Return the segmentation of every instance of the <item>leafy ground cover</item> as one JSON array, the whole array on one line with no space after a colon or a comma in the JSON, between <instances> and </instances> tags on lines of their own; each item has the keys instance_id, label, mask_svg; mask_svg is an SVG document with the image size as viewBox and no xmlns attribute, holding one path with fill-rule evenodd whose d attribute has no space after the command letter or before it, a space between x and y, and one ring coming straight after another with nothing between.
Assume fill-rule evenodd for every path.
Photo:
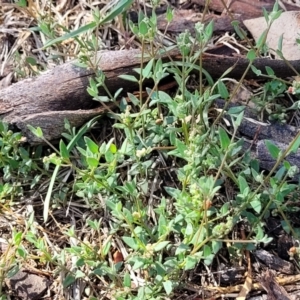
<instances>
[{"instance_id":1,"label":"leafy ground cover","mask_svg":"<svg viewBox=\"0 0 300 300\"><path fill-rule=\"evenodd\" d=\"M87 89L92 98L102 105L119 100L118 110L109 112L106 117L94 119L81 128L71 128L66 119L64 138L57 144L45 140L45 145L31 146L24 143L21 134L13 131L4 123L0 123L1 169L0 198L1 226L0 291L1 299L9 299L13 292L7 282L23 267L49 278L48 299L194 299L227 296L220 286L228 284L220 279L221 270L240 270L243 284L251 290L251 281L257 278L260 271L251 265L252 253L257 249L272 249L277 243L279 233L289 240L284 256L298 266L297 245L291 241L299 236L297 221L299 187L296 175L299 170L285 159L289 154L297 151L300 142L299 133L284 152L270 141L265 144L276 163L270 172L260 169L259 163L244 146L245 142L238 134L238 128L244 117L244 106L240 105L229 109L217 110L214 106L215 99L224 99L228 105L243 83L243 78L232 87L233 80L226 73L215 81L202 68L202 56L213 39L213 22L206 24L196 23L194 35L187 31L174 38L174 47L178 48L182 56L182 63L165 63L157 57L158 51L167 51L162 39L165 34L158 34L156 8L160 5L157 0L151 3L151 14L147 13L131 0L115 1L97 6L87 2L60 4L56 3L21 0L13 5L3 6L4 18L11 37L15 38L25 23L29 30L27 34L17 40L19 47L12 47L7 39L7 47L11 49L2 60L13 65L15 80L39 74L52 66L76 57L81 67L91 68L96 72ZM135 70L136 76L125 75L121 78L139 83L138 92L121 97L121 89L115 94L99 95L98 87L105 87L105 78L94 59L97 50L111 48L141 47L143 55L152 57L146 64L141 56L141 66ZM296 127L299 87L297 80L282 80L267 69L261 89L252 100L261 115L267 110L270 119L287 123L292 116ZM255 47L248 45L245 55L249 60L248 72L255 58L266 53L266 30ZM159 89L162 80L171 73L178 87L167 92ZM276 2L272 13L263 13L270 28L275 19L280 17L280 11ZM279 101L287 91L291 92L293 105L285 107ZM172 21L173 11L169 6L166 10L166 19L168 24ZM137 12L137 23L127 17L130 9ZM32 132L43 139L43 132L38 128L31 127ZM241 42L245 37L245 33L237 28ZM145 79L151 79L152 85L144 86ZM232 126L227 126L226 114Z\"/></svg>"}]
</instances>

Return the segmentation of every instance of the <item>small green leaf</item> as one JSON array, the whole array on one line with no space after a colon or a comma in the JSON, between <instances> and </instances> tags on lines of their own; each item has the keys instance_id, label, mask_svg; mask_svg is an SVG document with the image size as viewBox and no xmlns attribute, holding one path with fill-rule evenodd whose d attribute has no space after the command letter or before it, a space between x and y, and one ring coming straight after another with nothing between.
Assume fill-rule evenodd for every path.
<instances>
[{"instance_id":1,"label":"small green leaf","mask_svg":"<svg viewBox=\"0 0 300 300\"><path fill-rule=\"evenodd\" d=\"M173 19L174 13L174 9L173 11L169 5L167 7L166 18L168 23L170 23Z\"/></svg>"},{"instance_id":2,"label":"small green leaf","mask_svg":"<svg viewBox=\"0 0 300 300\"><path fill-rule=\"evenodd\" d=\"M283 164L283 166L276 172L275 177L278 181L281 181L287 170L289 170L289 167L287 163L286 165L287 161L284 161Z\"/></svg>"},{"instance_id":3,"label":"small green leaf","mask_svg":"<svg viewBox=\"0 0 300 300\"><path fill-rule=\"evenodd\" d=\"M102 267L98 268L97 268L92 271L92 275L93 274L101 276L108 274L106 272L106 270Z\"/></svg>"},{"instance_id":4,"label":"small green leaf","mask_svg":"<svg viewBox=\"0 0 300 300\"><path fill-rule=\"evenodd\" d=\"M291 230L291 227L290 226L286 221L282 220L281 223L282 228L283 228L286 233L290 234Z\"/></svg>"},{"instance_id":5,"label":"small green leaf","mask_svg":"<svg viewBox=\"0 0 300 300\"><path fill-rule=\"evenodd\" d=\"M87 163L90 168L95 168L97 167L99 163L98 159L97 159L93 157L86 157L86 159Z\"/></svg>"},{"instance_id":6,"label":"small green leaf","mask_svg":"<svg viewBox=\"0 0 300 300\"><path fill-rule=\"evenodd\" d=\"M263 9L263 14L265 19L268 24L269 22L269 14L267 10L266 11L265 7L261 8Z\"/></svg>"},{"instance_id":7,"label":"small green leaf","mask_svg":"<svg viewBox=\"0 0 300 300\"><path fill-rule=\"evenodd\" d=\"M1 136L4 132L5 134L8 130L8 124L6 123L4 123L0 121L0 130Z\"/></svg>"},{"instance_id":8,"label":"small green leaf","mask_svg":"<svg viewBox=\"0 0 300 300\"><path fill-rule=\"evenodd\" d=\"M206 232L206 230L202 230L202 229L200 226L197 231L195 233L191 241L190 242L193 246L197 245L202 242L205 238Z\"/></svg>"},{"instance_id":9,"label":"small green leaf","mask_svg":"<svg viewBox=\"0 0 300 300\"><path fill-rule=\"evenodd\" d=\"M274 6L273 6L271 14L273 13L277 13L279 10L279 5L278 1L275 1Z\"/></svg>"},{"instance_id":10,"label":"small green leaf","mask_svg":"<svg viewBox=\"0 0 300 300\"><path fill-rule=\"evenodd\" d=\"M257 41L257 45L256 45L258 49L264 49L262 48L266 45L265 44L266 39L265 39L268 32L267 29L259 36L259 37ZM253 52L255 52L254 49Z\"/></svg>"},{"instance_id":11,"label":"small green leaf","mask_svg":"<svg viewBox=\"0 0 300 300\"><path fill-rule=\"evenodd\" d=\"M139 257L135 259L135 262L132 268L134 270L136 270L144 267L147 262L148 261L144 258Z\"/></svg>"},{"instance_id":12,"label":"small green leaf","mask_svg":"<svg viewBox=\"0 0 300 300\"><path fill-rule=\"evenodd\" d=\"M135 239L131 237L129 237L123 236L122 239L128 246L134 250L138 250L139 248L138 244L137 244Z\"/></svg>"},{"instance_id":13,"label":"small green leaf","mask_svg":"<svg viewBox=\"0 0 300 300\"><path fill-rule=\"evenodd\" d=\"M97 92L97 83L96 82L93 78L89 78L89 84L91 89L95 92Z\"/></svg>"},{"instance_id":14,"label":"small green leaf","mask_svg":"<svg viewBox=\"0 0 300 300\"><path fill-rule=\"evenodd\" d=\"M229 93L225 84L220 80L218 82L218 91L222 98L224 99L228 99L229 95Z\"/></svg>"},{"instance_id":15,"label":"small green leaf","mask_svg":"<svg viewBox=\"0 0 300 300\"><path fill-rule=\"evenodd\" d=\"M22 232L16 232L13 236L13 243L17 245L19 245L22 239Z\"/></svg>"},{"instance_id":16,"label":"small green leaf","mask_svg":"<svg viewBox=\"0 0 300 300\"><path fill-rule=\"evenodd\" d=\"M231 22L232 26L233 26L235 31L241 40L244 40L245 36L247 35L243 29L239 26L240 22L241 21L235 20Z\"/></svg>"},{"instance_id":17,"label":"small green leaf","mask_svg":"<svg viewBox=\"0 0 300 300\"><path fill-rule=\"evenodd\" d=\"M45 49L53 45L69 39L74 38L83 33L87 32L87 31L95 29L97 25L96 22L91 22L84 26L78 28L78 29L71 32L69 32L60 37L51 40L44 45L43 49Z\"/></svg>"},{"instance_id":18,"label":"small green leaf","mask_svg":"<svg viewBox=\"0 0 300 300\"><path fill-rule=\"evenodd\" d=\"M101 250L101 254L104 256L106 256L108 253L111 247L111 241L109 240L105 242Z\"/></svg>"},{"instance_id":19,"label":"small green leaf","mask_svg":"<svg viewBox=\"0 0 300 300\"><path fill-rule=\"evenodd\" d=\"M175 255L180 255L178 254L184 253L189 250L189 246L185 244L180 244L177 248L175 252Z\"/></svg>"},{"instance_id":20,"label":"small green leaf","mask_svg":"<svg viewBox=\"0 0 300 300\"><path fill-rule=\"evenodd\" d=\"M298 150L300 146L300 134L297 139L295 140L297 141L293 141L293 144L288 154L291 153L296 153Z\"/></svg>"},{"instance_id":21,"label":"small green leaf","mask_svg":"<svg viewBox=\"0 0 300 300\"><path fill-rule=\"evenodd\" d=\"M250 62L253 62L254 61L256 57L256 53L254 49L250 49L247 54L247 60L248 58Z\"/></svg>"},{"instance_id":22,"label":"small green leaf","mask_svg":"<svg viewBox=\"0 0 300 300\"><path fill-rule=\"evenodd\" d=\"M6 273L6 277L9 278L13 277L15 275L19 272L20 268L21 267L17 264L15 265Z\"/></svg>"},{"instance_id":23,"label":"small green leaf","mask_svg":"<svg viewBox=\"0 0 300 300\"><path fill-rule=\"evenodd\" d=\"M205 258L211 255L212 253L211 249L208 245L204 245L203 250L203 257Z\"/></svg>"},{"instance_id":24,"label":"small green leaf","mask_svg":"<svg viewBox=\"0 0 300 300\"><path fill-rule=\"evenodd\" d=\"M226 150L230 144L230 140L228 136L226 131L221 127L220 127L218 131L219 133L219 137L221 145L221 148L224 150Z\"/></svg>"},{"instance_id":25,"label":"small green leaf","mask_svg":"<svg viewBox=\"0 0 300 300\"><path fill-rule=\"evenodd\" d=\"M238 178L239 188L241 193L243 193L244 190L249 187L247 182L243 176L241 175L239 175Z\"/></svg>"},{"instance_id":26,"label":"small green leaf","mask_svg":"<svg viewBox=\"0 0 300 300\"><path fill-rule=\"evenodd\" d=\"M230 210L230 206L228 202L226 203L224 203L221 208L220 211L221 216L223 216L227 215Z\"/></svg>"},{"instance_id":27,"label":"small green leaf","mask_svg":"<svg viewBox=\"0 0 300 300\"><path fill-rule=\"evenodd\" d=\"M167 273L167 271L165 267L161 262L157 261L155 261L155 269L157 273L157 275L161 276L162 277L166 275Z\"/></svg>"},{"instance_id":28,"label":"small green leaf","mask_svg":"<svg viewBox=\"0 0 300 300\"><path fill-rule=\"evenodd\" d=\"M37 64L36 59L32 57L26 57L26 62L33 66L36 66Z\"/></svg>"},{"instance_id":29,"label":"small green leaf","mask_svg":"<svg viewBox=\"0 0 300 300\"><path fill-rule=\"evenodd\" d=\"M255 212L259 214L261 212L262 206L260 199L254 199L254 200L250 202L251 207L255 210Z\"/></svg>"},{"instance_id":30,"label":"small green leaf","mask_svg":"<svg viewBox=\"0 0 300 300\"><path fill-rule=\"evenodd\" d=\"M154 60L154 58L152 58L143 69L142 72L143 79L144 78L149 78L151 75L151 71L153 66Z\"/></svg>"},{"instance_id":31,"label":"small green leaf","mask_svg":"<svg viewBox=\"0 0 300 300\"><path fill-rule=\"evenodd\" d=\"M113 126L113 128L124 129L126 129L128 127L124 124L119 123L115 123Z\"/></svg>"},{"instance_id":32,"label":"small green leaf","mask_svg":"<svg viewBox=\"0 0 300 300\"><path fill-rule=\"evenodd\" d=\"M85 273L84 274L81 270L77 270L75 276L76 280L78 278L84 278L86 276Z\"/></svg>"},{"instance_id":33,"label":"small green leaf","mask_svg":"<svg viewBox=\"0 0 300 300\"><path fill-rule=\"evenodd\" d=\"M273 142L269 140L265 140L265 144L269 152L273 159L277 159L280 152L280 150Z\"/></svg>"},{"instance_id":34,"label":"small green leaf","mask_svg":"<svg viewBox=\"0 0 300 300\"><path fill-rule=\"evenodd\" d=\"M114 97L114 99L117 99L121 93L123 89L124 88L120 88L115 92Z\"/></svg>"},{"instance_id":35,"label":"small green leaf","mask_svg":"<svg viewBox=\"0 0 300 300\"><path fill-rule=\"evenodd\" d=\"M251 65L251 69L255 75L260 76L262 74L261 70L257 69L254 65Z\"/></svg>"},{"instance_id":36,"label":"small green leaf","mask_svg":"<svg viewBox=\"0 0 300 300\"><path fill-rule=\"evenodd\" d=\"M130 75L122 74L124 75L119 75L118 77L125 80L138 83L139 82L137 78L135 76L131 75Z\"/></svg>"},{"instance_id":37,"label":"small green leaf","mask_svg":"<svg viewBox=\"0 0 300 300\"><path fill-rule=\"evenodd\" d=\"M97 231L98 229L99 231L99 225L101 224L97 222L99 221L95 221L88 219L86 222L88 226Z\"/></svg>"},{"instance_id":38,"label":"small green leaf","mask_svg":"<svg viewBox=\"0 0 300 300\"><path fill-rule=\"evenodd\" d=\"M117 4L111 10L101 21L99 25L112 21L113 19L119 15L124 11L130 7L130 6L133 2L133 0L120 0L116 2Z\"/></svg>"},{"instance_id":39,"label":"small green leaf","mask_svg":"<svg viewBox=\"0 0 300 300\"><path fill-rule=\"evenodd\" d=\"M140 103L139 99L134 95L130 93L127 94L130 101L136 106L138 106Z\"/></svg>"},{"instance_id":40,"label":"small green leaf","mask_svg":"<svg viewBox=\"0 0 300 300\"><path fill-rule=\"evenodd\" d=\"M166 92L160 91L158 93L159 102L162 103L170 104L174 102L174 101Z\"/></svg>"},{"instance_id":41,"label":"small green leaf","mask_svg":"<svg viewBox=\"0 0 300 300\"><path fill-rule=\"evenodd\" d=\"M63 283L63 287L65 288L69 287L72 283L74 283L76 279L75 276L68 274L64 280Z\"/></svg>"},{"instance_id":42,"label":"small green leaf","mask_svg":"<svg viewBox=\"0 0 300 300\"><path fill-rule=\"evenodd\" d=\"M276 11L272 11L270 15L270 16L272 20L273 21L274 21L279 18L282 12L283 11L280 10ZM276 1L275 4L275 5L277 4L278 6L278 1Z\"/></svg>"},{"instance_id":43,"label":"small green leaf","mask_svg":"<svg viewBox=\"0 0 300 300\"><path fill-rule=\"evenodd\" d=\"M117 151L117 146L115 144L111 144L109 148L109 149L111 152L111 153L115 154Z\"/></svg>"},{"instance_id":44,"label":"small green leaf","mask_svg":"<svg viewBox=\"0 0 300 300\"><path fill-rule=\"evenodd\" d=\"M131 288L131 279L130 275L126 270L125 276L124 274L123 285L124 287Z\"/></svg>"},{"instance_id":45,"label":"small green leaf","mask_svg":"<svg viewBox=\"0 0 300 300\"><path fill-rule=\"evenodd\" d=\"M214 254L217 254L220 249L222 249L223 243L220 241L213 240L212 243L212 250Z\"/></svg>"},{"instance_id":46,"label":"small green leaf","mask_svg":"<svg viewBox=\"0 0 300 300\"><path fill-rule=\"evenodd\" d=\"M26 252L24 248L22 247L18 247L17 251L19 256L23 258L24 260L26 257Z\"/></svg>"},{"instance_id":47,"label":"small green leaf","mask_svg":"<svg viewBox=\"0 0 300 300\"><path fill-rule=\"evenodd\" d=\"M83 258L79 258L76 262L75 266L76 264L76 267L81 267L85 265L85 260Z\"/></svg>"},{"instance_id":48,"label":"small green leaf","mask_svg":"<svg viewBox=\"0 0 300 300\"><path fill-rule=\"evenodd\" d=\"M161 250L167 246L170 242L168 241L164 241L162 242L161 242L155 245L154 250L155 252L156 250L156 252Z\"/></svg>"},{"instance_id":49,"label":"small green leaf","mask_svg":"<svg viewBox=\"0 0 300 300\"><path fill-rule=\"evenodd\" d=\"M99 146L92 140L88 137L86 136L85 135L84 140L87 146L91 153L96 154L97 154L99 150Z\"/></svg>"},{"instance_id":50,"label":"small green leaf","mask_svg":"<svg viewBox=\"0 0 300 300\"><path fill-rule=\"evenodd\" d=\"M59 146L60 150L60 156L61 154L62 158L67 159L69 159L69 151L68 151L66 146L63 140L60 140Z\"/></svg>"},{"instance_id":51,"label":"small green leaf","mask_svg":"<svg viewBox=\"0 0 300 300\"><path fill-rule=\"evenodd\" d=\"M206 41L208 41L212 36L214 28L214 21L212 21L214 20L210 21L208 25L205 27Z\"/></svg>"},{"instance_id":52,"label":"small green leaf","mask_svg":"<svg viewBox=\"0 0 300 300\"><path fill-rule=\"evenodd\" d=\"M16 4L20 7L27 7L27 1L25 0L19 0Z\"/></svg>"},{"instance_id":53,"label":"small green leaf","mask_svg":"<svg viewBox=\"0 0 300 300\"><path fill-rule=\"evenodd\" d=\"M164 282L163 283L163 284L165 291L167 295L170 295L173 289L173 286L172 281L168 280Z\"/></svg>"},{"instance_id":54,"label":"small green leaf","mask_svg":"<svg viewBox=\"0 0 300 300\"><path fill-rule=\"evenodd\" d=\"M140 68L133 68L133 71L140 75L142 71L142 69Z\"/></svg>"},{"instance_id":55,"label":"small green leaf","mask_svg":"<svg viewBox=\"0 0 300 300\"><path fill-rule=\"evenodd\" d=\"M39 138L43 138L43 133L41 128L39 127L35 128L29 124L27 126L31 132Z\"/></svg>"},{"instance_id":56,"label":"small green leaf","mask_svg":"<svg viewBox=\"0 0 300 300\"><path fill-rule=\"evenodd\" d=\"M187 256L185 265L184 269L186 270L190 270L195 268L196 264L199 262L199 258L194 256L188 255L190 256Z\"/></svg>"},{"instance_id":57,"label":"small green leaf","mask_svg":"<svg viewBox=\"0 0 300 300\"><path fill-rule=\"evenodd\" d=\"M212 253L211 255L210 255L206 257L205 256L204 263L204 264L208 266L212 264L212 263L214 256Z\"/></svg>"},{"instance_id":58,"label":"small green leaf","mask_svg":"<svg viewBox=\"0 0 300 300\"><path fill-rule=\"evenodd\" d=\"M171 187L165 186L164 188L169 195L175 199L178 199L180 197L181 191L178 189Z\"/></svg>"},{"instance_id":59,"label":"small green leaf","mask_svg":"<svg viewBox=\"0 0 300 300\"><path fill-rule=\"evenodd\" d=\"M261 227L261 223L259 223L255 228L254 226L254 231L256 234L255 238L258 242L259 241L263 238L265 234L263 228Z\"/></svg>"},{"instance_id":60,"label":"small green leaf","mask_svg":"<svg viewBox=\"0 0 300 300\"><path fill-rule=\"evenodd\" d=\"M268 66L265 67L265 68L268 75L270 76L274 76L275 74L273 70L271 70L273 69Z\"/></svg>"},{"instance_id":61,"label":"small green leaf","mask_svg":"<svg viewBox=\"0 0 300 300\"><path fill-rule=\"evenodd\" d=\"M145 21L142 21L139 25L139 34L142 34L140 35L145 36L148 32L148 27Z\"/></svg>"},{"instance_id":62,"label":"small green leaf","mask_svg":"<svg viewBox=\"0 0 300 300\"><path fill-rule=\"evenodd\" d=\"M232 118L233 125L236 130L241 124L243 120L244 115L244 111L243 111L239 114L238 114L236 118Z\"/></svg>"},{"instance_id":63,"label":"small green leaf","mask_svg":"<svg viewBox=\"0 0 300 300\"><path fill-rule=\"evenodd\" d=\"M240 113L245 111L245 106L235 106L228 109L228 114L232 115L236 115L240 114Z\"/></svg>"}]
</instances>

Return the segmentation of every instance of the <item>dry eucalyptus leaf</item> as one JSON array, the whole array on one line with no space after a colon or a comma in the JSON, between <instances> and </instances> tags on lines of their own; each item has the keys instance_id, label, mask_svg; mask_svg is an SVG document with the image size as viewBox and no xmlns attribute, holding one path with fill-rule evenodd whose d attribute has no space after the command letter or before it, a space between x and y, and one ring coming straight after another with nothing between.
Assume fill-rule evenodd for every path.
<instances>
[{"instance_id":1,"label":"dry eucalyptus leaf","mask_svg":"<svg viewBox=\"0 0 300 300\"><path fill-rule=\"evenodd\" d=\"M243 85L241 85L233 96L231 96L231 102L234 103L240 103L244 104L247 103L249 104L251 97L252 99L253 93ZM229 82L228 85L227 85L230 91L234 91L236 88L238 84L238 83Z\"/></svg>"},{"instance_id":2,"label":"dry eucalyptus leaf","mask_svg":"<svg viewBox=\"0 0 300 300\"><path fill-rule=\"evenodd\" d=\"M275 51L271 51L278 59L279 57L275 52L278 47L278 42L282 34L283 35L282 50L285 59L290 60L300 60L300 46L296 43L296 39L300 38L299 34L300 32L300 11L289 11L287 12L283 12L278 19L275 20L270 29L267 39L267 46ZM267 27L267 23L264 17L256 18L243 21L245 25L252 35L256 42Z\"/></svg>"}]
</instances>

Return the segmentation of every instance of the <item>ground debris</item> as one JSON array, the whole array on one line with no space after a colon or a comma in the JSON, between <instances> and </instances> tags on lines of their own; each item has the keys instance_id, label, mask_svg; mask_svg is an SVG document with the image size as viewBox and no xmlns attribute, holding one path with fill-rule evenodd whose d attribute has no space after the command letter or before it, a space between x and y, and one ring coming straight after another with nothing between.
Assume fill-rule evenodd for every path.
<instances>
[{"instance_id":1,"label":"ground debris","mask_svg":"<svg viewBox=\"0 0 300 300\"><path fill-rule=\"evenodd\" d=\"M262 249L254 251L254 254L257 258L270 268L274 270L279 271L282 273L287 274L293 274L294 272L294 266L293 264L278 257Z\"/></svg>"},{"instance_id":2,"label":"ground debris","mask_svg":"<svg viewBox=\"0 0 300 300\"><path fill-rule=\"evenodd\" d=\"M272 273L269 269L264 272L260 278L260 283L267 293L267 300L277 300L275 299L289 300L291 299L288 294L283 287L278 284L273 273Z\"/></svg>"},{"instance_id":3,"label":"ground debris","mask_svg":"<svg viewBox=\"0 0 300 300\"><path fill-rule=\"evenodd\" d=\"M12 277L8 279L6 279L6 283L11 290L14 294L22 299L26 300L30 300L41 299L42 295L43 295L50 284L50 280L45 277L41 276L37 274L31 273L27 269L21 268L19 272Z\"/></svg>"}]
</instances>

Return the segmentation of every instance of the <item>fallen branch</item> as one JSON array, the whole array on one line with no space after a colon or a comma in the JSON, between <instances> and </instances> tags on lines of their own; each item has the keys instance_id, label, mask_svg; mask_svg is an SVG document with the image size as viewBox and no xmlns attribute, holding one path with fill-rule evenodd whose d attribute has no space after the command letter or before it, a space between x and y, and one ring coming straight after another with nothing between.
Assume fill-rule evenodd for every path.
<instances>
[{"instance_id":1,"label":"fallen branch","mask_svg":"<svg viewBox=\"0 0 300 300\"><path fill-rule=\"evenodd\" d=\"M93 101L86 91L88 84L88 80L93 74L92 70L80 68L70 62L59 66L35 78L30 78L19 82L0 91L0 114L3 121L15 126L22 131L30 143L41 142L27 130L27 124L41 127L47 139L51 140L59 138L64 124L64 118L68 118L70 122L71 126L78 127L94 116L105 111L101 104ZM107 87L112 94L120 88L123 88L123 92L133 92L139 88L136 83L121 79L117 76L123 74L136 75L134 68L140 66L140 56L141 54L139 50L125 50L123 51L105 51L99 53L101 59L99 65L99 69L103 71L106 77L106 83ZM232 67L231 72L226 76L239 79L245 71L249 62L246 58L232 57L204 54L203 59L203 68L214 78L220 78L225 71ZM272 68L278 77L285 77L294 75L288 66L282 61L263 58L258 58L253 64L264 73L266 64ZM166 62L170 60L182 62L182 59L178 52L172 51L169 56L165 55L162 60ZM291 65L300 73L300 65L298 61L290 61ZM257 76L254 73L249 71L246 78L252 78ZM100 89L99 94L106 95L104 90ZM170 76L168 80L173 80Z\"/></svg>"},{"instance_id":2,"label":"fallen branch","mask_svg":"<svg viewBox=\"0 0 300 300\"><path fill-rule=\"evenodd\" d=\"M266 145L266 141L269 140L279 148L282 153L287 149L289 145L296 137L299 131L296 127L285 124L271 123L263 123L256 120L249 108L245 108L244 117L238 129L240 135L248 140L244 144L243 150L247 150L251 147L253 157L255 157L259 162L261 168L270 171L274 167L276 160L271 155ZM300 169L300 149L295 153L289 154L285 159L292 165ZM222 109L226 103L222 100L216 100L215 106ZM239 104L230 104L228 108L236 106ZM226 119L231 122L231 118L225 114ZM300 174L297 174L294 179L300 178ZM249 141L253 140L253 144Z\"/></svg>"}]
</instances>

